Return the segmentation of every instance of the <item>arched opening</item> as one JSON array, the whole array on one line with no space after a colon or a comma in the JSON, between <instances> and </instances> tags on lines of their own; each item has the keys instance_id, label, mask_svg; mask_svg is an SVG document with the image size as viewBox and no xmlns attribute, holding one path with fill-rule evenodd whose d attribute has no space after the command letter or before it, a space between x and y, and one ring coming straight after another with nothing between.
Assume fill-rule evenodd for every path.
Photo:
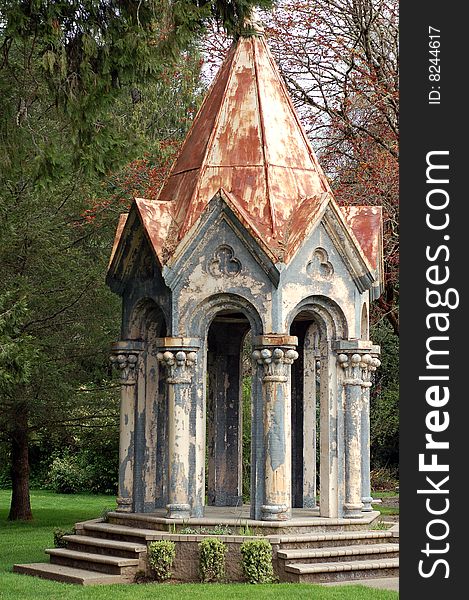
<instances>
[{"instance_id":1,"label":"arched opening","mask_svg":"<svg viewBox=\"0 0 469 600\"><path fill-rule=\"evenodd\" d=\"M222 293L209 297L199 304L187 317L185 335L201 339L200 358L197 364L196 381L194 388L194 406L198 416L195 420L195 438L197 446L195 450L194 485L192 516L204 516L204 505L226 502L241 504L242 489L240 485L241 461L250 472L250 490L251 516L259 517L264 492L263 451L261 443L255 443L262 435L262 392L260 378L250 373L250 353L248 333L258 337L263 331L263 323L258 311L250 302L240 295ZM246 435L244 454L235 454L235 448L239 452L243 429L243 421L240 406L244 380L245 409L251 418L251 435ZM216 427L216 413L228 406L232 414L228 420L223 414L224 427ZM237 456L236 466L228 462L222 443L231 436L230 448L231 456ZM222 469L234 469L228 484L224 484ZM221 371L226 372L221 365L230 363L231 377L220 376ZM249 500L248 495L249 477L244 477L245 501ZM229 428L229 419L236 424L234 430ZM234 399L236 405L230 406L230 398ZM245 360L241 360L243 343ZM247 432L246 421L243 432Z\"/></svg>"},{"instance_id":2,"label":"arched opening","mask_svg":"<svg viewBox=\"0 0 469 600\"><path fill-rule=\"evenodd\" d=\"M291 335L297 335L299 357L292 366L292 507L316 508L319 496L319 512L322 517L338 517L343 503L343 451L341 439L343 424L343 412L338 394L336 358L333 349L334 340L347 339L348 333L346 319L339 306L323 296L314 296L304 299L291 313L287 323Z\"/></svg>"},{"instance_id":3,"label":"arched opening","mask_svg":"<svg viewBox=\"0 0 469 600\"><path fill-rule=\"evenodd\" d=\"M206 454L206 501L209 506L243 506L243 496L247 498L250 480L246 467L251 461L246 461L246 452L250 452L250 435L243 435L243 428L250 427L250 419L245 418L250 412L250 387L247 380L249 376L249 362L246 355L249 350L249 339L247 335L250 330L249 319L236 309L220 310L211 321L208 331L207 339Z\"/></svg>"},{"instance_id":4,"label":"arched opening","mask_svg":"<svg viewBox=\"0 0 469 600\"><path fill-rule=\"evenodd\" d=\"M362 308L361 317L361 339L364 340L369 340L369 323L367 305L363 304Z\"/></svg>"},{"instance_id":5,"label":"arched opening","mask_svg":"<svg viewBox=\"0 0 469 600\"><path fill-rule=\"evenodd\" d=\"M290 333L298 337L298 359L292 364L292 406L291 410L292 452L292 507L297 508L315 508L317 504L316 497L318 486L319 464L319 441L320 429L319 425L320 389L320 330L317 322L310 311L301 311L292 322Z\"/></svg>"}]
</instances>

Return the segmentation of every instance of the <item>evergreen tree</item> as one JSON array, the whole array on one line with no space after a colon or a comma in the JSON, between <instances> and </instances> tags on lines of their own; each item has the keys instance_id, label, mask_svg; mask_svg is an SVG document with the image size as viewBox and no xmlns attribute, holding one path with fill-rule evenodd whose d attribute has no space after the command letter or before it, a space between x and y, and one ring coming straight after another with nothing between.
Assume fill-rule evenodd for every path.
<instances>
[{"instance_id":1,"label":"evergreen tree","mask_svg":"<svg viewBox=\"0 0 469 600\"><path fill-rule=\"evenodd\" d=\"M30 519L28 447L32 436L39 431L52 435L53 429L118 413L112 395L99 393L108 383L108 345L118 334L118 301L103 285L113 232L99 216L120 208L113 202L145 184L146 176L141 168L136 182L128 180L122 167L147 152L148 166L156 168L168 157L168 139L174 146L186 130L185 111L197 104L196 74L199 66L194 43L208 20L214 18L235 33L253 2L198 2L194 0L5 0L0 10L0 93L3 101L0 121L0 262L2 269L0 294L0 436L10 449L13 493L9 519ZM169 93L157 95L151 85L181 90L185 84L173 77L163 84L165 75L179 68L191 81L177 104ZM142 111L154 102L148 114ZM168 129L162 134L162 121Z\"/></svg>"}]
</instances>

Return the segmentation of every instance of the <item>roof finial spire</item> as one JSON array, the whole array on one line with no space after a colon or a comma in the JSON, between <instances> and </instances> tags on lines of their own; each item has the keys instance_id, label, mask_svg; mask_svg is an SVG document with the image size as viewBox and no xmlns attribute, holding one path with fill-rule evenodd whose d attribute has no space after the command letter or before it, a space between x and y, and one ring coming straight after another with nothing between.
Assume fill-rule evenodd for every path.
<instances>
[{"instance_id":1,"label":"roof finial spire","mask_svg":"<svg viewBox=\"0 0 469 600\"><path fill-rule=\"evenodd\" d=\"M250 11L244 19L241 30L241 37L260 36L264 35L264 27L260 15L259 11L257 7L252 7Z\"/></svg>"}]
</instances>

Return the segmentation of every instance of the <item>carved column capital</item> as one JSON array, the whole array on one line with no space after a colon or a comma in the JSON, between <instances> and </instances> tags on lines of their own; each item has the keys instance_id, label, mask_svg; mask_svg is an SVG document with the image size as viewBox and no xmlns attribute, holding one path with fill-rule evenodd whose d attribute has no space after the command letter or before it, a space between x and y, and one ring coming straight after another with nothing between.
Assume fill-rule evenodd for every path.
<instances>
[{"instance_id":1,"label":"carved column capital","mask_svg":"<svg viewBox=\"0 0 469 600\"><path fill-rule=\"evenodd\" d=\"M293 363L299 356L297 351L291 348L272 348L265 347L254 350L252 356L255 361L264 368L264 374L263 381L266 382L271 381L285 383L288 379L287 367Z\"/></svg>"},{"instance_id":2,"label":"carved column capital","mask_svg":"<svg viewBox=\"0 0 469 600\"><path fill-rule=\"evenodd\" d=\"M361 357L358 353L348 354L342 353L338 355L338 362L340 366L345 371L345 375L344 385L354 385L361 386L362 384L360 364L361 362Z\"/></svg>"},{"instance_id":3,"label":"carved column capital","mask_svg":"<svg viewBox=\"0 0 469 600\"><path fill-rule=\"evenodd\" d=\"M372 383L371 382L372 373L382 364L376 357L370 354L366 354L362 356L360 364L362 383L362 387L367 388L371 387Z\"/></svg>"},{"instance_id":4,"label":"carved column capital","mask_svg":"<svg viewBox=\"0 0 469 600\"><path fill-rule=\"evenodd\" d=\"M170 384L187 384L191 383L193 374L197 363L197 354L194 350L186 351L182 350L174 351L173 352L167 350L163 352L158 352L157 359L167 370L167 376L166 381Z\"/></svg>"},{"instance_id":5,"label":"carved column capital","mask_svg":"<svg viewBox=\"0 0 469 600\"><path fill-rule=\"evenodd\" d=\"M143 348L143 343L136 341L121 341L113 344L111 348L111 353L110 360L113 365L120 370L121 385L135 385L137 376L139 355Z\"/></svg>"},{"instance_id":6,"label":"carved column capital","mask_svg":"<svg viewBox=\"0 0 469 600\"><path fill-rule=\"evenodd\" d=\"M371 375L381 364L377 357L380 351L379 346L372 345L371 342L357 340L355 345L352 340L346 340L337 343L338 359L338 363L345 373L344 385L356 385L366 388L371 386Z\"/></svg>"}]
</instances>

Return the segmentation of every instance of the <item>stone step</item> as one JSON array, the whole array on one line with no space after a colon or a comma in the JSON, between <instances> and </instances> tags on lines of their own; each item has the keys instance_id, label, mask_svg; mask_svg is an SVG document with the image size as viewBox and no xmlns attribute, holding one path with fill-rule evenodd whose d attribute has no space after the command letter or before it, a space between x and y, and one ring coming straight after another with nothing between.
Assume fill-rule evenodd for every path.
<instances>
[{"instance_id":1,"label":"stone step","mask_svg":"<svg viewBox=\"0 0 469 600\"><path fill-rule=\"evenodd\" d=\"M79 533L81 535L121 541L140 543L141 544L147 541L164 538L166 533L148 529L143 529L130 527L108 523L83 523L83 526ZM166 534L168 536L171 534Z\"/></svg>"},{"instance_id":2,"label":"stone step","mask_svg":"<svg viewBox=\"0 0 469 600\"><path fill-rule=\"evenodd\" d=\"M132 528L143 528L150 529L156 532L168 532L168 524L175 525L174 521L169 520L164 516L158 517L146 514L110 512L108 515L109 523ZM176 525L183 526L182 521L177 520Z\"/></svg>"},{"instance_id":3,"label":"stone step","mask_svg":"<svg viewBox=\"0 0 469 600\"><path fill-rule=\"evenodd\" d=\"M281 549L308 548L316 548L336 546L374 544L378 543L398 541L392 532L385 530L356 531L318 534L309 534L280 536L278 540Z\"/></svg>"},{"instance_id":4,"label":"stone step","mask_svg":"<svg viewBox=\"0 0 469 600\"><path fill-rule=\"evenodd\" d=\"M398 576L399 562L399 558L390 558L386 559L369 559L365 561L336 562L318 563L314 564L306 563L293 563L285 566L285 580L292 582L314 582L321 583L334 581L338 582L377 577L394 577Z\"/></svg>"},{"instance_id":5,"label":"stone step","mask_svg":"<svg viewBox=\"0 0 469 600\"><path fill-rule=\"evenodd\" d=\"M15 564L13 567L13 572L66 583L81 585L118 584L127 583L127 579L119 575L113 575L61 565L49 563L33 563L31 564Z\"/></svg>"},{"instance_id":6,"label":"stone step","mask_svg":"<svg viewBox=\"0 0 469 600\"><path fill-rule=\"evenodd\" d=\"M134 558L127 558L70 550L62 548L56 548L52 549L46 549L45 552L49 554L51 563L80 569L96 571L114 575L121 575L127 578L132 577L135 573L139 564L139 560Z\"/></svg>"},{"instance_id":7,"label":"stone step","mask_svg":"<svg viewBox=\"0 0 469 600\"><path fill-rule=\"evenodd\" d=\"M341 546L318 548L307 548L279 550L277 554L278 559L284 560L288 566L289 561L299 561L303 563L308 563L349 561L353 557L354 560L364 560L384 558L393 558L398 556L399 548L397 544L366 544L364 545L357 545Z\"/></svg>"},{"instance_id":8,"label":"stone step","mask_svg":"<svg viewBox=\"0 0 469 600\"><path fill-rule=\"evenodd\" d=\"M96 537L80 535L64 535L63 540L67 542L67 549L84 552L90 552L98 554L104 554L114 556L119 556L125 558L139 558L139 554L147 552L146 545L133 542L127 542Z\"/></svg>"}]
</instances>

